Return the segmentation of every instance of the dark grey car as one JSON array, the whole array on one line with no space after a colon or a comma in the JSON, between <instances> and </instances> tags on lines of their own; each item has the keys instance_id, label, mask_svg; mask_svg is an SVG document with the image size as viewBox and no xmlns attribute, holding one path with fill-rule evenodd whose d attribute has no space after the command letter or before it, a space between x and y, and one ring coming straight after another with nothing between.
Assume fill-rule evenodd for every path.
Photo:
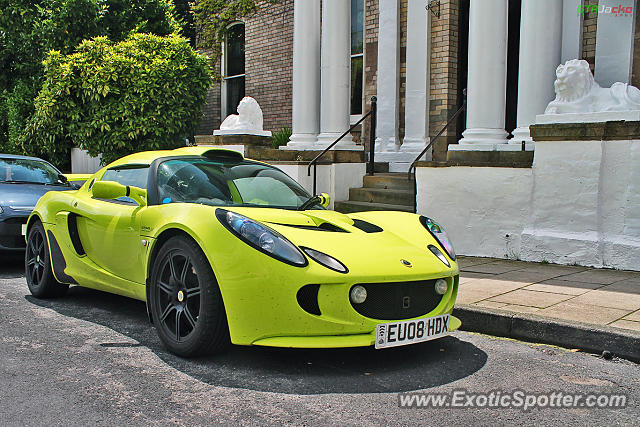
<instances>
[{"instance_id":1,"label":"dark grey car","mask_svg":"<svg viewBox=\"0 0 640 427\"><path fill-rule=\"evenodd\" d=\"M39 158L24 156L0 154L0 250L25 250L25 239L22 233L22 225L26 223L28 217L31 213L39 198L48 191L62 191L75 189L61 173L61 172L49 163Z\"/></svg>"}]
</instances>

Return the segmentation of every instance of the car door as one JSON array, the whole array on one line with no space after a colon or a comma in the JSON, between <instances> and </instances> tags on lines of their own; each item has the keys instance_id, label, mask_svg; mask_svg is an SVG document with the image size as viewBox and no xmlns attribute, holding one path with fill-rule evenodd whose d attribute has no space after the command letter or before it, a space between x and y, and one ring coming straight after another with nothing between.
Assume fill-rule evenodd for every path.
<instances>
[{"instance_id":1,"label":"car door","mask_svg":"<svg viewBox=\"0 0 640 427\"><path fill-rule=\"evenodd\" d=\"M79 236L87 256L97 265L108 272L118 277L141 284L145 283L145 275L143 257L145 248L142 244L140 233L140 213L146 208L139 206L132 198L124 197L114 200L98 199L92 196L90 189L78 198L76 208L78 213L77 224ZM147 178L149 169L148 165L125 165L108 169L101 178L102 181L115 181L123 185L134 186L146 189Z\"/></svg>"}]
</instances>

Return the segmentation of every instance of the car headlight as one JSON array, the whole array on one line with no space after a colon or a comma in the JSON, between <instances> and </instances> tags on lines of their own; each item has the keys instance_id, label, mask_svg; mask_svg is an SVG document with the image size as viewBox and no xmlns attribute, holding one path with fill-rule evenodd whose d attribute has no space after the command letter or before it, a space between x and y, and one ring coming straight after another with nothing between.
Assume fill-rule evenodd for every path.
<instances>
[{"instance_id":1,"label":"car headlight","mask_svg":"<svg viewBox=\"0 0 640 427\"><path fill-rule=\"evenodd\" d=\"M338 260L322 252L310 248L304 247L300 247L307 255L320 264L332 270L342 273L348 273L348 268Z\"/></svg>"},{"instance_id":2,"label":"car headlight","mask_svg":"<svg viewBox=\"0 0 640 427\"><path fill-rule=\"evenodd\" d=\"M243 241L258 250L272 257L288 264L300 267L305 267L308 263L306 258L296 246L279 233L258 222L237 213L221 209L216 209L216 216L222 225Z\"/></svg>"},{"instance_id":3,"label":"car headlight","mask_svg":"<svg viewBox=\"0 0 640 427\"><path fill-rule=\"evenodd\" d=\"M446 252L452 260L456 260L454 249L452 244L445 232L444 228L430 218L424 216L420 216L420 220L423 225L433 236L437 240L440 245Z\"/></svg>"}]
</instances>

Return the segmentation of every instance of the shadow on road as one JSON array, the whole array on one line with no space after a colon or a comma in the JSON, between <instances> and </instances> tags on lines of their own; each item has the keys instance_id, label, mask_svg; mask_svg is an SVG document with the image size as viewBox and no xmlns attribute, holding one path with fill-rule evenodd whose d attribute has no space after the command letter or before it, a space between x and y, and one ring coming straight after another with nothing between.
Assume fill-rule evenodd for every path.
<instances>
[{"instance_id":1,"label":"shadow on road","mask_svg":"<svg viewBox=\"0 0 640 427\"><path fill-rule=\"evenodd\" d=\"M11 278L17 278L24 277L25 266L24 263L24 252L10 252L0 251L0 278L6 279Z\"/></svg>"},{"instance_id":2,"label":"shadow on road","mask_svg":"<svg viewBox=\"0 0 640 427\"><path fill-rule=\"evenodd\" d=\"M167 352L161 344L153 327L148 322L144 303L127 298L79 287L72 287L66 297L54 300L40 300L26 295L28 301L39 306L50 308L61 314L105 326L134 340L140 344L109 342L99 344L106 349L110 347L143 346L150 349L169 365L199 380L213 385L262 391L296 394L403 392L433 387L449 383L471 375L483 367L487 360L487 354L472 344L451 336L434 341L381 351L370 348L338 349L286 349L234 346L224 354L198 359L182 359Z\"/></svg>"}]
</instances>

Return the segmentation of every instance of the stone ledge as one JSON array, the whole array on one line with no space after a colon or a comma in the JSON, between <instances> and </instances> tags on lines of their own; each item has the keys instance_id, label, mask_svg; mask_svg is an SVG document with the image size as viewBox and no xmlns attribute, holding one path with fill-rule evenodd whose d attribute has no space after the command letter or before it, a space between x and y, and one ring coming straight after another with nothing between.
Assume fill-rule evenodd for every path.
<instances>
[{"instance_id":1,"label":"stone ledge","mask_svg":"<svg viewBox=\"0 0 640 427\"><path fill-rule=\"evenodd\" d=\"M510 168L531 168L533 163L519 162L510 162L512 163L504 162L500 163L488 162L475 162L453 161L446 161L442 162L434 161L420 161L415 164L416 168L417 167L443 168L444 167L487 167Z\"/></svg>"},{"instance_id":2,"label":"stone ledge","mask_svg":"<svg viewBox=\"0 0 640 427\"><path fill-rule=\"evenodd\" d=\"M248 145L255 146L272 147L272 137L255 135L241 134L234 134L232 135L196 135L195 140L197 145Z\"/></svg>"},{"instance_id":3,"label":"stone ledge","mask_svg":"<svg viewBox=\"0 0 640 427\"><path fill-rule=\"evenodd\" d=\"M416 167L454 167L458 166L467 167L492 167L515 168L531 168L533 161L534 151L448 151L446 161L421 161L416 163Z\"/></svg>"},{"instance_id":4,"label":"stone ledge","mask_svg":"<svg viewBox=\"0 0 640 427\"><path fill-rule=\"evenodd\" d=\"M306 164L315 158L322 150L313 151L309 150L282 150L270 148L251 146L245 146L245 157L256 160L279 162L286 162L292 164ZM320 159L319 164L338 163L365 163L365 155L364 151L343 150L330 150Z\"/></svg>"},{"instance_id":5,"label":"stone ledge","mask_svg":"<svg viewBox=\"0 0 640 427\"><path fill-rule=\"evenodd\" d=\"M640 139L640 121L606 121L608 122L585 123L568 123L538 124L530 126L531 136L535 142L554 141L600 141L633 140Z\"/></svg>"}]
</instances>

